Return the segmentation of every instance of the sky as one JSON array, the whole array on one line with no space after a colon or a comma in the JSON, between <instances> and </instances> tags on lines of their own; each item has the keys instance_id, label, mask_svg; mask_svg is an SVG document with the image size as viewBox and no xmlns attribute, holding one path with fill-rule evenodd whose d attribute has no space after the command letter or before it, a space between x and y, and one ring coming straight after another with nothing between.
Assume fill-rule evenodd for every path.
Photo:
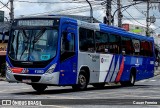
<instances>
[{"instance_id":1,"label":"sky","mask_svg":"<svg viewBox=\"0 0 160 108\"><path fill-rule=\"evenodd\" d=\"M22 16L39 15L43 13L44 14L65 14L80 15L89 16L90 14L89 10L90 10L88 3L87 4L86 0L77 0L79 1L73 0L14 0L14 10L15 18L21 17ZM121 13L123 13L123 18L122 22L125 23L130 23L142 26L146 26L146 7L147 7L146 3L144 3L134 6L132 6ZM97 1L95 0L88 0L91 2L93 9L93 16L100 21L103 22L103 18L105 15L105 5L101 5L101 3L104 1L102 0ZM150 26L152 29L156 31L156 33L160 33L160 14L159 7L158 9L159 4L151 4L150 11L150 16L154 16L153 15L157 18L155 23ZM9 9L5 8L1 3L0 5L0 10L5 11L5 15L9 20ZM112 14L117 9L116 2L118 0L112 0ZM122 6L128 5L134 2L131 1L133 0L121 0L123 5ZM10 0L0 0L2 2L5 4ZM115 15L115 25L117 25L117 15ZM34 2L44 2L42 3L32 3ZM29 3L25 1L33 2L31 3ZM45 2L52 2L50 3L43 3ZM79 2L77 3L73 3L73 1L75 2ZM10 4L8 4L8 7L10 7ZM65 2L63 3L58 3L60 2Z\"/></svg>"}]
</instances>

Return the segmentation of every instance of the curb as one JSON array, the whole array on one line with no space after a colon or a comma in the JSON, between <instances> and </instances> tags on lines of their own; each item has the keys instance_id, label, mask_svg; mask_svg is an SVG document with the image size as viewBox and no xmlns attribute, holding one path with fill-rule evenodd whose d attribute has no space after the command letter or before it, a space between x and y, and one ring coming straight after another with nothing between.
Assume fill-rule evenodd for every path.
<instances>
[{"instance_id":1,"label":"curb","mask_svg":"<svg viewBox=\"0 0 160 108\"><path fill-rule=\"evenodd\" d=\"M158 72L154 72L154 76L160 75L160 71L156 71Z\"/></svg>"},{"instance_id":2,"label":"curb","mask_svg":"<svg viewBox=\"0 0 160 108\"><path fill-rule=\"evenodd\" d=\"M0 81L5 81L7 79L5 78L0 77Z\"/></svg>"}]
</instances>

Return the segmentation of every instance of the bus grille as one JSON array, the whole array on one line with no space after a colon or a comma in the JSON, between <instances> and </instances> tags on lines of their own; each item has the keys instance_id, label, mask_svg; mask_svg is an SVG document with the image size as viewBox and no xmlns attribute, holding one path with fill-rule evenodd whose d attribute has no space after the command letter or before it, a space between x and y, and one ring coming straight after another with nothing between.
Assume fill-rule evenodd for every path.
<instances>
[{"instance_id":1,"label":"bus grille","mask_svg":"<svg viewBox=\"0 0 160 108\"><path fill-rule=\"evenodd\" d=\"M24 76L18 75L14 75L15 79L18 81L22 81L22 79L29 79L33 82L38 82L41 78L41 76Z\"/></svg>"}]
</instances>

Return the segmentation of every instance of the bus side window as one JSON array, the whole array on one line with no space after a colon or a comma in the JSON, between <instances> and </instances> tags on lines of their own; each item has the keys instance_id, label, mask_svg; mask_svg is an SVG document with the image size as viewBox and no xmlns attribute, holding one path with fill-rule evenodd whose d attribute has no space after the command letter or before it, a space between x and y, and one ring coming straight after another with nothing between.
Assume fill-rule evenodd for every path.
<instances>
[{"instance_id":1,"label":"bus side window","mask_svg":"<svg viewBox=\"0 0 160 108\"><path fill-rule=\"evenodd\" d=\"M153 48L152 50L153 46L152 42L149 42L149 47L148 52L149 50L149 56L151 56L152 58L153 54Z\"/></svg>"},{"instance_id":2,"label":"bus side window","mask_svg":"<svg viewBox=\"0 0 160 108\"><path fill-rule=\"evenodd\" d=\"M109 52L115 54L119 54L120 41L120 37L117 35L112 34L108 34L109 38L109 43L108 48L109 46Z\"/></svg>"},{"instance_id":3,"label":"bus side window","mask_svg":"<svg viewBox=\"0 0 160 108\"><path fill-rule=\"evenodd\" d=\"M135 39L132 39L132 43L134 48L134 55L139 55L140 53L140 41Z\"/></svg>"},{"instance_id":4,"label":"bus side window","mask_svg":"<svg viewBox=\"0 0 160 108\"><path fill-rule=\"evenodd\" d=\"M131 39L127 37L121 37L121 42L122 52L123 54L132 55L133 52L132 49L133 51Z\"/></svg>"},{"instance_id":5,"label":"bus side window","mask_svg":"<svg viewBox=\"0 0 160 108\"><path fill-rule=\"evenodd\" d=\"M96 50L96 52L101 53L108 53L109 52L108 45L108 34L106 33L96 31L95 34Z\"/></svg>"},{"instance_id":6,"label":"bus side window","mask_svg":"<svg viewBox=\"0 0 160 108\"><path fill-rule=\"evenodd\" d=\"M85 52L94 52L95 50L94 34L94 31L92 30L87 29L83 28L79 28L79 47L80 51Z\"/></svg>"},{"instance_id":7,"label":"bus side window","mask_svg":"<svg viewBox=\"0 0 160 108\"><path fill-rule=\"evenodd\" d=\"M72 33L63 32L63 34L61 38L61 60L64 60L74 55L75 53L75 35Z\"/></svg>"},{"instance_id":8,"label":"bus side window","mask_svg":"<svg viewBox=\"0 0 160 108\"><path fill-rule=\"evenodd\" d=\"M74 34L70 33L63 33L63 35L61 41L62 42L61 49L62 52L74 52L75 51L74 46Z\"/></svg>"}]
</instances>

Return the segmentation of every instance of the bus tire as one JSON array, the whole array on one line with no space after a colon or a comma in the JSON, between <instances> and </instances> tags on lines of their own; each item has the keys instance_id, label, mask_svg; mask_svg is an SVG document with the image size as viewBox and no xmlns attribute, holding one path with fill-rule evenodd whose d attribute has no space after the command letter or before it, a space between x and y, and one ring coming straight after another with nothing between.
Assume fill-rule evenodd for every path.
<instances>
[{"instance_id":1,"label":"bus tire","mask_svg":"<svg viewBox=\"0 0 160 108\"><path fill-rule=\"evenodd\" d=\"M87 73L83 70L81 70L79 75L78 78L78 83L79 84L75 85L72 86L73 90L85 90L86 89L88 84L88 80Z\"/></svg>"},{"instance_id":2,"label":"bus tire","mask_svg":"<svg viewBox=\"0 0 160 108\"><path fill-rule=\"evenodd\" d=\"M135 74L134 76L133 72L131 72L129 81L124 81L120 82L121 84L121 86L134 86L135 82Z\"/></svg>"},{"instance_id":3,"label":"bus tire","mask_svg":"<svg viewBox=\"0 0 160 108\"><path fill-rule=\"evenodd\" d=\"M97 84L93 84L92 83L93 87L98 88L104 88L105 87L105 83L95 83Z\"/></svg>"},{"instance_id":4,"label":"bus tire","mask_svg":"<svg viewBox=\"0 0 160 108\"><path fill-rule=\"evenodd\" d=\"M47 85L41 84L32 84L32 88L38 92L39 93L45 92L44 91L47 87Z\"/></svg>"},{"instance_id":5,"label":"bus tire","mask_svg":"<svg viewBox=\"0 0 160 108\"><path fill-rule=\"evenodd\" d=\"M134 76L133 71L130 75L130 79L128 83L128 86L134 86L135 82L135 74Z\"/></svg>"}]
</instances>

